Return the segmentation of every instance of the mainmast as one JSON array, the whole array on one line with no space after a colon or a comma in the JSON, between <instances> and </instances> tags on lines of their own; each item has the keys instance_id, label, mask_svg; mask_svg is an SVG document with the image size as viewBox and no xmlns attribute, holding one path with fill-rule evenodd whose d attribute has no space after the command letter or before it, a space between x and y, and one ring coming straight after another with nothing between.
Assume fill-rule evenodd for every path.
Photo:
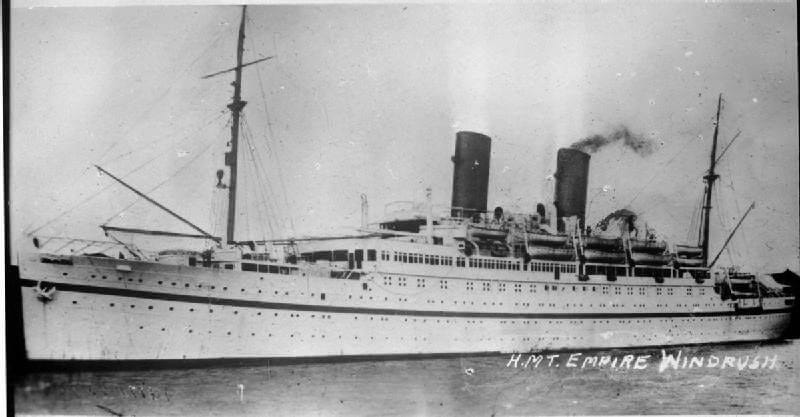
<instances>
[{"instance_id":1,"label":"mainmast","mask_svg":"<svg viewBox=\"0 0 800 417\"><path fill-rule=\"evenodd\" d=\"M709 249L710 214L711 208L711 203L713 187L715 180L719 177L715 172L717 143L722 95L720 94L718 100L718 107L716 115L716 120L710 157L710 166L707 174L703 177L706 183L704 199L702 226L700 238L700 243L702 250L703 267L708 265Z\"/></svg>"},{"instance_id":2,"label":"mainmast","mask_svg":"<svg viewBox=\"0 0 800 417\"><path fill-rule=\"evenodd\" d=\"M246 101L241 100L241 80L245 31L246 6L243 6L241 20L239 30L237 48L237 64L235 68L234 93L232 101L227 107L231 110L232 116L231 132L230 151L225 154L225 165L229 166L230 170L230 178L228 186L228 203L226 237L226 242L233 242L234 238L236 210L237 171L238 167L238 141L240 122L240 113L246 104Z\"/></svg>"}]
</instances>

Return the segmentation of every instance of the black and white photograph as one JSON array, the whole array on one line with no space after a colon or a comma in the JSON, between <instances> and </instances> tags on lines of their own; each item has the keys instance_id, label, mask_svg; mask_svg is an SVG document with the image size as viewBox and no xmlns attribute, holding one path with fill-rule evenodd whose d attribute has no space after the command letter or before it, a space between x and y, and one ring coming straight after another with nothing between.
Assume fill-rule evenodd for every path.
<instances>
[{"instance_id":1,"label":"black and white photograph","mask_svg":"<svg viewBox=\"0 0 800 417\"><path fill-rule=\"evenodd\" d=\"M797 4L789 1L536 1L163 3L121 0L110 2L15 0L4 12L4 101L6 410L9 415L175 416L795 415L800 409L800 276L800 201Z\"/></svg>"}]
</instances>

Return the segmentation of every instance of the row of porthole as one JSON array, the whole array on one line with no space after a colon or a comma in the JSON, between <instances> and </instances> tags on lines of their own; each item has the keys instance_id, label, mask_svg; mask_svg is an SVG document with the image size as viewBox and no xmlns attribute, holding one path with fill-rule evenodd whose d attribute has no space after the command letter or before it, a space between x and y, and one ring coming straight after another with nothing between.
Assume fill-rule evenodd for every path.
<instances>
[{"instance_id":1,"label":"row of porthole","mask_svg":"<svg viewBox=\"0 0 800 417\"><path fill-rule=\"evenodd\" d=\"M398 301L406 302L409 300L406 298L398 298ZM177 282L171 282L171 286L177 286ZM186 283L183 285L187 288L189 288L190 284ZM228 287L224 286L222 289L223 291L227 291ZM289 296L289 292L287 290L283 295ZM246 290L242 287L239 292L245 292ZM158 281L158 285L163 285L163 281ZM198 288L202 288L202 284L197 284ZM212 290L216 288L216 286L209 286ZM263 291L259 288L258 292L260 295ZM443 304L445 300L441 300L439 304ZM279 291L275 291L275 295L278 295ZM384 301L388 301L388 297L386 296ZM576 286L573 286L573 291L575 291ZM592 285L592 289L594 292L595 287ZM352 295L349 295L349 299L352 299ZM359 299L363 299L363 296L359 296ZM435 301L429 301L429 303L435 303ZM96 277L95 275L91 275L92 278ZM106 279L106 276L102 276L103 279ZM119 280L122 280L122 277L118 277ZM370 296L369 299L371 300L374 298ZM457 300L453 302L457 305ZM474 305L472 301L469 305ZM485 301L482 305L487 305ZM141 283L142 279L137 280ZM315 296L312 292L311 297ZM493 301L492 306L496 305ZM498 305L503 306L502 302ZM262 280L265 278L261 277L259 278ZM133 279L128 279L129 281L133 281ZM545 286L545 290L547 290L547 286ZM64 275L68 274L65 271ZM585 292L585 286L583 286ZM624 308L624 305L620 306ZM679 304L678 307L682 307ZM562 291L564 289L562 286ZM466 302L463 303L466 304Z\"/></svg>"},{"instance_id":2,"label":"row of porthole","mask_svg":"<svg viewBox=\"0 0 800 417\"><path fill-rule=\"evenodd\" d=\"M681 321L688 321L692 322L697 321L707 321L703 318L682 318ZM290 313L290 317L295 318L299 318L302 316L298 313ZM627 323L630 324L633 320L622 320L618 322L623 324ZM659 319L663 322L672 322L676 319ZM319 317L325 319L323 318L331 319L331 315L320 315ZM741 317L736 316L734 317L727 317L726 320L739 319ZM708 321L715 321L722 320L721 318L709 318ZM380 317L380 321L389 321L389 318ZM147 310L153 310L155 306L149 305ZM109 303L109 307L115 307L116 303ZM131 310L136 307L135 303L130 305ZM78 301L76 300L72 300L72 304L77 305ZM756 318L747 316L744 318L750 320ZM174 307L170 306L168 311L174 311ZM195 308L189 308L189 312L194 312ZM209 313L213 313L214 309L208 309ZM238 314L238 310L234 310L233 314ZM261 316L262 312L257 312L256 315ZM357 320L359 316L355 315L353 319ZM598 321L593 320L592 323L596 325ZM505 324L507 321L501 321L500 324ZM316 315L311 314L311 318L315 318ZM374 316L370 316L370 320L374 320ZM610 324L610 320L606 320L606 324ZM274 313L276 318L280 313ZM436 323L440 323L440 319L437 319ZM445 323L450 323L449 318ZM427 322L427 319L423 319L423 322ZM511 320L511 324L515 324L515 322ZM538 324L538 322L534 320L534 324ZM560 321L556 321L556 324L560 324ZM570 324L574 324L574 322L570 320ZM418 320L414 318L413 321L415 322ZM639 319L635 321L639 324ZM647 324L652 321L647 320ZM403 319L407 322L408 318ZM470 323L469 319L466 323ZM474 319L471 323L475 323ZM479 323L483 323L482 319ZM643 319L641 323L645 323ZM527 324L530 322L526 322L523 324ZM604 321L600 320L601 324ZM583 324L583 321L578 322ZM766 315L769 317L773 315Z\"/></svg>"},{"instance_id":3,"label":"row of porthole","mask_svg":"<svg viewBox=\"0 0 800 417\"><path fill-rule=\"evenodd\" d=\"M294 318L295 317L299 318L302 316L298 313L290 313L290 317ZM324 318L330 319L333 317L330 315L319 315L319 318L326 319ZM109 303L109 307L115 307L117 303ZM153 310L155 306L149 305L147 310ZM195 308L191 307L187 310L190 312L194 312ZM174 311L174 306L168 307L169 311ZM136 304L131 304L130 307L132 309L136 308ZM256 312L256 316L261 316L263 312ZM77 300L73 300L71 304L78 304ZM233 313L238 315L239 311L234 309ZM208 312L210 313L214 313L214 309L209 309ZM312 314L310 318L316 318L316 314ZM275 318L279 316L279 313L274 313Z\"/></svg>"},{"instance_id":4,"label":"row of porthole","mask_svg":"<svg viewBox=\"0 0 800 417\"><path fill-rule=\"evenodd\" d=\"M170 282L171 286L175 287L179 284L176 282ZM190 283L184 283L184 288L190 288ZM223 292L228 290L228 286L223 286L222 288ZM159 286L160 285L164 285L164 281L162 280L157 282ZM208 287L213 290L216 289L216 286L212 285ZM197 288L203 288L203 284L197 284ZM240 287L240 292L246 292L246 289ZM128 278L128 282L134 282L133 278ZM89 278L96 278L96 275L92 274ZM123 281L123 277L117 277L119 281ZM138 279L138 283L143 283L143 279ZM107 276L104 275L100 277L103 279L107 279ZM68 273L65 272L61 274L67 277ZM259 288L258 292L260 295L263 291ZM285 295L289 295L289 292L285 292ZM264 279L263 277L260 277L260 281ZM275 291L275 294L278 295L278 291Z\"/></svg>"},{"instance_id":5,"label":"row of porthole","mask_svg":"<svg viewBox=\"0 0 800 417\"><path fill-rule=\"evenodd\" d=\"M440 283L444 283L444 289L447 289L447 281L443 280L440 280ZM620 287L611 285L613 286L617 294L621 289ZM535 284L527 284L532 286L531 292L535 292ZM668 294L666 295L672 295L672 288L667 288ZM592 291L595 291L597 286L592 284ZM606 293L608 286L604 286L603 292ZM64 276L68 276L68 272L63 272L62 275ZM512 282L515 286L524 284L522 283L514 283ZM586 291L586 285L581 285L584 291ZM171 282L172 286L177 286L177 283ZM553 285L553 290L557 291L556 285ZM107 276L103 275L101 279L107 279ZM138 282L142 283L144 281L142 279L138 279ZM163 281L158 281L159 285L163 285ZM548 285L545 285L545 291L548 291ZM575 285L573 285L573 291L577 291ZM188 288L189 284L185 282L185 287ZM202 284L198 284L198 288L202 288ZM94 278L97 276L93 274L90 278ZM258 278L263 281L264 277L263 276ZM118 280L123 280L123 277L118 277ZM128 281L132 282L133 278L129 278ZM245 292L244 287L239 291ZM661 288L657 288L657 291L660 292ZM215 286L211 286L211 289L215 289ZM223 290L227 290L227 287L223 287ZM691 289L687 287L687 291L691 291ZM505 289L503 285L502 290L503 292ZM562 287L562 291L564 291L565 287ZM628 291L633 291L629 287ZM643 291L640 287L639 292ZM261 290L258 291L261 293ZM288 292L285 294L288 295Z\"/></svg>"}]
</instances>

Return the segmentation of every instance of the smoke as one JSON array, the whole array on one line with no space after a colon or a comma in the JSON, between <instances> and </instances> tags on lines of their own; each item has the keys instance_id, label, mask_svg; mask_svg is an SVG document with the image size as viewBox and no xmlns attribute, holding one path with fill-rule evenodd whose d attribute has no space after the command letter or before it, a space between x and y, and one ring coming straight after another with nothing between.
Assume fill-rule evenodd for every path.
<instances>
[{"instance_id":1,"label":"smoke","mask_svg":"<svg viewBox=\"0 0 800 417\"><path fill-rule=\"evenodd\" d=\"M625 126L620 126L611 133L605 136L596 134L585 138L571 145L570 148L579 150L588 153L594 153L606 146L619 142L624 146L632 150L637 154L643 157L648 156L654 152L654 142L641 135L633 133Z\"/></svg>"},{"instance_id":2,"label":"smoke","mask_svg":"<svg viewBox=\"0 0 800 417\"><path fill-rule=\"evenodd\" d=\"M630 210L626 209L618 209L608 215L596 224L596 229L603 231L607 231L610 225L622 223L627 226L629 231L633 230L638 217L637 214Z\"/></svg>"}]
</instances>

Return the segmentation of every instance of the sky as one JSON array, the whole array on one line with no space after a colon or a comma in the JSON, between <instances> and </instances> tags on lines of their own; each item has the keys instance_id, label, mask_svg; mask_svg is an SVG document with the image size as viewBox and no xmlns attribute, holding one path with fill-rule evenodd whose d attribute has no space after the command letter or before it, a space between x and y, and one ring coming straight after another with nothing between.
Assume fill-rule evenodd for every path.
<instances>
[{"instance_id":1,"label":"sky","mask_svg":"<svg viewBox=\"0 0 800 417\"><path fill-rule=\"evenodd\" d=\"M589 225L618 208L631 208L662 237L677 243L696 241L696 213L703 190L702 175L707 168L718 95L723 94L719 139L720 150L737 137L720 161L718 189L713 203L711 249L714 254L751 202L757 203L720 261L771 271L799 268L797 20L795 3L605 2L450 2L446 3L269 5L248 7L245 61L274 57L244 69L242 98L246 100L237 239L254 239L344 233L360 225L360 194L368 196L370 221L378 221L391 201L421 201L430 185L436 206L449 206L455 133L470 129L493 137L488 204L514 212L532 212L537 202L550 202L556 151L586 137L625 128L653 143L653 152L644 157L616 143L592 154L587 208ZM96 163L212 233L223 233L224 193L215 187L229 135L230 73L206 79L200 77L234 66L240 7L217 6L77 7L13 7L10 18L10 233L16 248L25 249L29 234L102 238L101 224L191 232L185 227L96 171Z\"/></svg>"}]
</instances>

